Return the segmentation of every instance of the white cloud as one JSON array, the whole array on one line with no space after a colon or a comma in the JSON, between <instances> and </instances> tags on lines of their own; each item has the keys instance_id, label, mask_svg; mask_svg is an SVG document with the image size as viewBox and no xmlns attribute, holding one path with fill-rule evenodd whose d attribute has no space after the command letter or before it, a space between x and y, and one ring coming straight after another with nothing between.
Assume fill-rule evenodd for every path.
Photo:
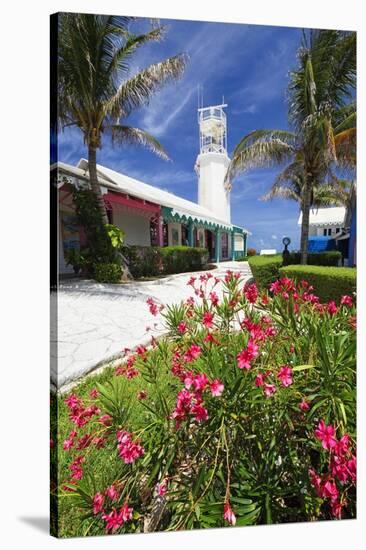
<instances>
[{"instance_id":1,"label":"white cloud","mask_svg":"<svg viewBox=\"0 0 366 550\"><path fill-rule=\"evenodd\" d=\"M273 234L272 233L271 237L273 240L277 240L277 235Z\"/></svg>"}]
</instances>

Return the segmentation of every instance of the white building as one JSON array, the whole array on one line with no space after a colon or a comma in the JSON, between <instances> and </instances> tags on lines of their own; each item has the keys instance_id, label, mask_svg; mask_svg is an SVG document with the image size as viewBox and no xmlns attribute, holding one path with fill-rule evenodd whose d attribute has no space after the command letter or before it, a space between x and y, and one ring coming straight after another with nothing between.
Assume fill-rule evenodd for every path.
<instances>
[{"instance_id":1,"label":"white building","mask_svg":"<svg viewBox=\"0 0 366 550\"><path fill-rule=\"evenodd\" d=\"M248 231L231 223L230 204L230 184L225 184L225 175L230 160L227 153L226 116L224 110L225 104L197 110L200 133L200 148L195 167L198 178L198 203L192 202L148 184L97 164L98 176L110 221L125 231L125 242L130 245L151 246L186 245L204 247L208 249L211 260L220 261L246 255ZM65 262L64 253L67 249L80 247L86 244L83 229L78 225L72 200L72 186L86 186L89 180L88 161L82 159L74 166L59 162L51 166L51 170L56 173L59 204L58 228L59 238L59 273L68 273L73 270Z\"/></svg>"},{"instance_id":2,"label":"white building","mask_svg":"<svg viewBox=\"0 0 366 550\"><path fill-rule=\"evenodd\" d=\"M309 228L309 237L328 237L335 238L341 235L342 231L345 227L346 219L346 207L335 207L317 208L313 207L310 211ZM302 221L302 214L301 212L298 221L298 225L301 225Z\"/></svg>"}]
</instances>

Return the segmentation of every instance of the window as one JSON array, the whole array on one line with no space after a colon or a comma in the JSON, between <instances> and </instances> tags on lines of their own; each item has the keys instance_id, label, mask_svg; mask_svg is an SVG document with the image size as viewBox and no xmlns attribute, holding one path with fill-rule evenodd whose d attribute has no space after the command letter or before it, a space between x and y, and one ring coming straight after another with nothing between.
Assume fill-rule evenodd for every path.
<instances>
[{"instance_id":1,"label":"window","mask_svg":"<svg viewBox=\"0 0 366 550\"><path fill-rule=\"evenodd\" d=\"M326 236L327 236L327 229L324 229L323 231L323 235Z\"/></svg>"},{"instance_id":2,"label":"window","mask_svg":"<svg viewBox=\"0 0 366 550\"><path fill-rule=\"evenodd\" d=\"M330 227L328 230L328 236L331 236L332 232L332 230Z\"/></svg>"}]
</instances>

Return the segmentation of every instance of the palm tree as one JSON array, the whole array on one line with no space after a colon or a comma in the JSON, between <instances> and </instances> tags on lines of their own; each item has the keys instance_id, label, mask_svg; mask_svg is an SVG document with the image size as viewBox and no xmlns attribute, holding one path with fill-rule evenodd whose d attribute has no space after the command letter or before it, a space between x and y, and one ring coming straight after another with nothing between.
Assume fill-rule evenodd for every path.
<instances>
[{"instance_id":1,"label":"palm tree","mask_svg":"<svg viewBox=\"0 0 366 550\"><path fill-rule=\"evenodd\" d=\"M168 159L168 155L161 144L152 136L144 130L126 125L124 121L134 110L148 103L152 95L165 84L182 76L188 57L183 53L151 65L130 77L131 60L138 48L149 42L162 40L166 29L160 25L154 25L150 31L142 34L132 34L129 29L132 18L111 16L64 13L59 15L58 44L58 121L61 128L76 126L81 130L88 150L88 163L91 188L97 197L102 213L104 223L109 223L98 180L96 154L102 143L102 136L109 133L114 143L122 145L127 143L145 146L164 159Z\"/></svg>"},{"instance_id":2,"label":"palm tree","mask_svg":"<svg viewBox=\"0 0 366 550\"><path fill-rule=\"evenodd\" d=\"M303 210L303 201L304 175L300 167L295 164L287 167L277 176L269 191L259 198L260 200L265 201L281 198L298 202L301 213ZM315 207L340 206L348 206L349 199L353 183L348 180L336 178L335 175L330 182L322 183L312 188L311 205Z\"/></svg>"},{"instance_id":3,"label":"palm tree","mask_svg":"<svg viewBox=\"0 0 366 550\"><path fill-rule=\"evenodd\" d=\"M226 177L230 181L240 172L262 166L287 165L278 179L284 181L293 180L298 187L302 212L301 243L301 263L306 264L307 258L310 207L317 191L328 178L332 181L337 166L349 168L355 165L355 127L356 111L352 96L356 77L356 34L351 32L317 30L303 35L302 45L298 53L299 67L290 74L289 93L289 119L294 131L276 130L256 130L243 137L236 147Z\"/></svg>"}]
</instances>

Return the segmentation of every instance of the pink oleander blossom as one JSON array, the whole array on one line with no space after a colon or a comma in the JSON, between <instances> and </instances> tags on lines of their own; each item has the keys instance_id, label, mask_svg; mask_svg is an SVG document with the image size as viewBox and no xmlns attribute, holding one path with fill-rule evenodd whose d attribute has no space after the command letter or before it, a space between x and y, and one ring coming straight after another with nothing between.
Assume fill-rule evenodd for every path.
<instances>
[{"instance_id":1,"label":"pink oleander blossom","mask_svg":"<svg viewBox=\"0 0 366 550\"><path fill-rule=\"evenodd\" d=\"M318 428L314 431L315 436L318 440L322 442L323 449L329 450L335 447L337 443L335 436L335 428L331 425L327 426L323 419L319 423Z\"/></svg>"},{"instance_id":2,"label":"pink oleander blossom","mask_svg":"<svg viewBox=\"0 0 366 550\"><path fill-rule=\"evenodd\" d=\"M246 348L241 351L237 356L237 366L241 369L245 369L249 370L251 367L251 362L258 356L259 348L257 344L255 344L253 340L249 339L248 343Z\"/></svg>"},{"instance_id":3,"label":"pink oleander blossom","mask_svg":"<svg viewBox=\"0 0 366 550\"><path fill-rule=\"evenodd\" d=\"M226 521L232 525L235 525L236 523L236 517L229 503L230 502L225 502L224 507L224 514L223 516L225 521Z\"/></svg>"},{"instance_id":4,"label":"pink oleander blossom","mask_svg":"<svg viewBox=\"0 0 366 550\"><path fill-rule=\"evenodd\" d=\"M257 287L255 283L251 283L253 284L246 284L244 287L244 294L246 298L249 302L253 304L257 301L258 295L258 291Z\"/></svg>"},{"instance_id":5,"label":"pink oleander blossom","mask_svg":"<svg viewBox=\"0 0 366 550\"><path fill-rule=\"evenodd\" d=\"M185 352L184 356L184 360L187 362L192 362L200 356L201 352L202 351L200 346L195 344L192 344L189 349Z\"/></svg>"},{"instance_id":6,"label":"pink oleander blossom","mask_svg":"<svg viewBox=\"0 0 366 550\"><path fill-rule=\"evenodd\" d=\"M352 297L348 295L343 295L341 298L341 305L344 305L348 307L352 307L353 303Z\"/></svg>"},{"instance_id":7,"label":"pink oleander blossom","mask_svg":"<svg viewBox=\"0 0 366 550\"><path fill-rule=\"evenodd\" d=\"M118 500L119 494L115 486L113 484L106 489L106 495L111 501L115 501Z\"/></svg>"},{"instance_id":8,"label":"pink oleander blossom","mask_svg":"<svg viewBox=\"0 0 366 550\"><path fill-rule=\"evenodd\" d=\"M184 334L186 332L187 328L187 323L184 321L178 322L177 329L180 334Z\"/></svg>"},{"instance_id":9,"label":"pink oleander blossom","mask_svg":"<svg viewBox=\"0 0 366 550\"><path fill-rule=\"evenodd\" d=\"M215 291L211 291L209 295L209 299L210 299L213 306L217 306L219 302L219 298L216 292Z\"/></svg>"},{"instance_id":10,"label":"pink oleander blossom","mask_svg":"<svg viewBox=\"0 0 366 550\"><path fill-rule=\"evenodd\" d=\"M158 482L155 486L155 493L157 496L161 496L161 497L165 495L167 491L167 480L163 479L159 484Z\"/></svg>"},{"instance_id":11,"label":"pink oleander blossom","mask_svg":"<svg viewBox=\"0 0 366 550\"><path fill-rule=\"evenodd\" d=\"M149 306L149 310L150 312L153 316L157 316L159 311L157 304L154 301L151 297L146 300L147 305Z\"/></svg>"},{"instance_id":12,"label":"pink oleander blossom","mask_svg":"<svg viewBox=\"0 0 366 550\"><path fill-rule=\"evenodd\" d=\"M127 464L135 462L138 458L144 454L144 450L142 446L137 442L132 440L132 437L130 433L125 431L118 431L117 434L117 438L118 444L117 446L119 453L120 458Z\"/></svg>"},{"instance_id":13,"label":"pink oleander blossom","mask_svg":"<svg viewBox=\"0 0 366 550\"><path fill-rule=\"evenodd\" d=\"M213 327L213 320L214 316L210 311L209 313L208 311L204 313L202 321L205 327L209 329Z\"/></svg>"},{"instance_id":14,"label":"pink oleander blossom","mask_svg":"<svg viewBox=\"0 0 366 550\"><path fill-rule=\"evenodd\" d=\"M310 409L310 405L306 398L303 398L299 405L300 410L304 412L308 411Z\"/></svg>"},{"instance_id":15,"label":"pink oleander blossom","mask_svg":"<svg viewBox=\"0 0 366 550\"><path fill-rule=\"evenodd\" d=\"M90 398L94 399L98 397L99 395L99 393L97 389L95 388L93 388L90 392L89 394Z\"/></svg>"},{"instance_id":16,"label":"pink oleander blossom","mask_svg":"<svg viewBox=\"0 0 366 550\"><path fill-rule=\"evenodd\" d=\"M336 314L338 310L338 309L335 302L333 301L329 301L327 305L327 309L328 313L332 316Z\"/></svg>"},{"instance_id":17,"label":"pink oleander blossom","mask_svg":"<svg viewBox=\"0 0 366 550\"><path fill-rule=\"evenodd\" d=\"M292 368L286 365L285 365L281 367L279 372L277 376L278 378L281 382L284 387L287 387L293 384L292 375Z\"/></svg>"},{"instance_id":18,"label":"pink oleander blossom","mask_svg":"<svg viewBox=\"0 0 366 550\"><path fill-rule=\"evenodd\" d=\"M219 379L215 379L210 385L211 394L215 397L220 397L224 389L224 385Z\"/></svg>"},{"instance_id":19,"label":"pink oleander blossom","mask_svg":"<svg viewBox=\"0 0 366 550\"><path fill-rule=\"evenodd\" d=\"M268 398L276 392L276 386L273 384L265 383L264 385L264 389L263 389L265 396L266 397Z\"/></svg>"},{"instance_id":20,"label":"pink oleander blossom","mask_svg":"<svg viewBox=\"0 0 366 550\"><path fill-rule=\"evenodd\" d=\"M103 511L104 499L105 498L103 494L99 492L97 492L94 497L93 500L93 514L96 515L102 512Z\"/></svg>"},{"instance_id":21,"label":"pink oleander blossom","mask_svg":"<svg viewBox=\"0 0 366 550\"><path fill-rule=\"evenodd\" d=\"M208 418L208 413L207 409L200 404L197 404L192 407L191 411L194 415L197 422L202 422L207 420Z\"/></svg>"}]
</instances>

